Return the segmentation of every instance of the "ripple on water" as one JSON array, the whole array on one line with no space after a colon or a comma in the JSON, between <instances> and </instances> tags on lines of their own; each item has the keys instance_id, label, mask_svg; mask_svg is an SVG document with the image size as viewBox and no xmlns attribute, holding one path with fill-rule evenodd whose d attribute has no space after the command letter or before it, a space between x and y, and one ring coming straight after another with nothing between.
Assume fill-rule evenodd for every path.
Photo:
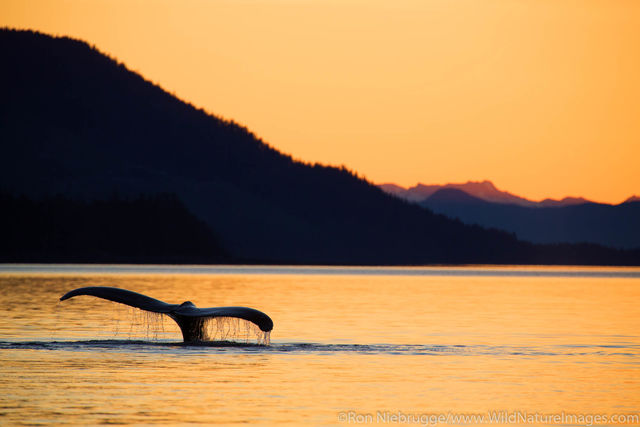
<instances>
[{"instance_id":1,"label":"ripple on water","mask_svg":"<svg viewBox=\"0 0 640 427\"><path fill-rule=\"evenodd\" d=\"M156 340L152 341L107 339L109 340L50 341L0 341L0 350L86 351L98 351L160 353L170 351L187 354L194 351L207 351L213 354L221 352L230 352L239 353L246 352L268 354L340 354L345 353L367 355L414 356L462 356L466 357L481 356L510 357L554 357L558 358L599 357L603 359L613 356L635 360L640 354L640 345L564 345L528 346L449 345L391 344L337 344L294 342L290 343L275 342L270 345L265 345L227 341L218 341L190 343Z\"/></svg>"}]
</instances>

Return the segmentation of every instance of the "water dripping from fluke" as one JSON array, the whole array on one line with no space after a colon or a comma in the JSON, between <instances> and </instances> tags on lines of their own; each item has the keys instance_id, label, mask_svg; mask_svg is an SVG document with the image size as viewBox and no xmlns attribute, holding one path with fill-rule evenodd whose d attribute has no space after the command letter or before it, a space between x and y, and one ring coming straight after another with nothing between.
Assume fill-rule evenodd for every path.
<instances>
[{"instance_id":1,"label":"water dripping from fluke","mask_svg":"<svg viewBox=\"0 0 640 427\"><path fill-rule=\"evenodd\" d=\"M60 301L82 295L89 295L123 304L143 310L147 313L145 321L147 325L158 324L158 318L156 314L168 316L176 322L180 329L185 343L198 343L216 341L244 341L248 343L251 339L255 339L259 345L270 345L270 333L273 328L273 322L269 316L258 310L246 307L224 307L198 308L190 301L186 301L181 304L170 304L129 290L112 287L84 287L70 291L61 297Z\"/></svg>"}]
</instances>

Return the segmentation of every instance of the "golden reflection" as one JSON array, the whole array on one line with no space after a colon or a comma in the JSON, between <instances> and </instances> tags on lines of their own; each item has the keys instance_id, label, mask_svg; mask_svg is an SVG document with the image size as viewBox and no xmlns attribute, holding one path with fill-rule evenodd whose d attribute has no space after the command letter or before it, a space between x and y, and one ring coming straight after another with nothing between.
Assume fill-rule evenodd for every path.
<instances>
[{"instance_id":1,"label":"golden reflection","mask_svg":"<svg viewBox=\"0 0 640 427\"><path fill-rule=\"evenodd\" d=\"M512 410L546 413L617 413L637 411L640 404L640 336L639 278L576 278L558 277L346 275L324 274L128 275L117 274L51 275L5 274L0 277L0 304L8 308L0 319L0 362L4 370L0 381L7 420L63 418L70 423L93 424L109 421L128 423L286 423L338 424L339 412L469 413ZM174 303L188 299L200 306L243 305L258 308L271 316L275 325L270 348L182 346L178 330L156 337L138 336L143 341L126 344L127 313L113 313L122 306L94 298L76 298L57 304L58 297L70 289L85 285L124 287ZM121 333L113 336L115 322Z\"/></svg>"}]
</instances>

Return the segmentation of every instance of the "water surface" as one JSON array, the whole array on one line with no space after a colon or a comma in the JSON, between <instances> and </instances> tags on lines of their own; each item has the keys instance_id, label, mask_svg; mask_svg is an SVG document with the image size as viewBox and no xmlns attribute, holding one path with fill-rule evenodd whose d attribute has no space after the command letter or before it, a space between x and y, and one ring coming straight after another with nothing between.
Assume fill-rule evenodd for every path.
<instances>
[{"instance_id":1,"label":"water surface","mask_svg":"<svg viewBox=\"0 0 640 427\"><path fill-rule=\"evenodd\" d=\"M531 414L639 414L640 406L640 269L497 267L423 268L382 268L6 265L0 267L0 368L0 424L108 424L272 423L346 425L375 418L378 412L403 415L486 414L492 411L518 411ZM229 342L194 345L183 345L179 332L169 319L162 321L121 305L85 296L61 302L57 299L67 291L80 286L116 286L140 292L173 304L189 299L201 307L239 305L255 307L269 314L275 322L269 347Z\"/></svg>"}]
</instances>

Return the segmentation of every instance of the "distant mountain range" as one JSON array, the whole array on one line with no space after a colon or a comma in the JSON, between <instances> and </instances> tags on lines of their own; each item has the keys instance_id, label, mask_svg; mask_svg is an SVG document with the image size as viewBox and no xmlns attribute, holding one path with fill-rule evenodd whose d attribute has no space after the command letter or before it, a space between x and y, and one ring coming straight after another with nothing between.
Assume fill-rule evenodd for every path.
<instances>
[{"instance_id":1,"label":"distant mountain range","mask_svg":"<svg viewBox=\"0 0 640 427\"><path fill-rule=\"evenodd\" d=\"M527 199L496 188L494 184L490 181L485 180L480 182L452 183L441 185L430 185L418 184L414 187L406 188L393 184L383 184L379 185L384 191L406 200L414 202L421 202L427 199L439 190L446 189L457 189L477 198L489 202L507 204L511 204L528 207L561 207L587 203L591 202L585 198L567 197L561 200L556 200L548 198L539 202L532 201Z\"/></svg>"},{"instance_id":2,"label":"distant mountain range","mask_svg":"<svg viewBox=\"0 0 640 427\"><path fill-rule=\"evenodd\" d=\"M0 30L0 144L0 261L165 262L230 262L312 264L449 264L453 263L512 264L640 264L640 250L618 250L596 245L536 245L518 240L510 233L467 225L391 196L346 169L300 163L272 148L245 128L209 114L178 99L83 42L25 31Z\"/></svg>"},{"instance_id":3,"label":"distant mountain range","mask_svg":"<svg viewBox=\"0 0 640 427\"><path fill-rule=\"evenodd\" d=\"M472 224L512 232L520 239L536 243L577 243L586 242L621 248L640 248L640 200L635 196L618 205L613 205L594 203L582 198L568 198L558 201L547 199L541 202L534 202L499 190L489 181L460 184L434 185L428 186L420 185L407 189L391 184L380 185L385 191L414 202L435 212L443 214L451 218L456 218L467 224Z\"/></svg>"}]
</instances>

